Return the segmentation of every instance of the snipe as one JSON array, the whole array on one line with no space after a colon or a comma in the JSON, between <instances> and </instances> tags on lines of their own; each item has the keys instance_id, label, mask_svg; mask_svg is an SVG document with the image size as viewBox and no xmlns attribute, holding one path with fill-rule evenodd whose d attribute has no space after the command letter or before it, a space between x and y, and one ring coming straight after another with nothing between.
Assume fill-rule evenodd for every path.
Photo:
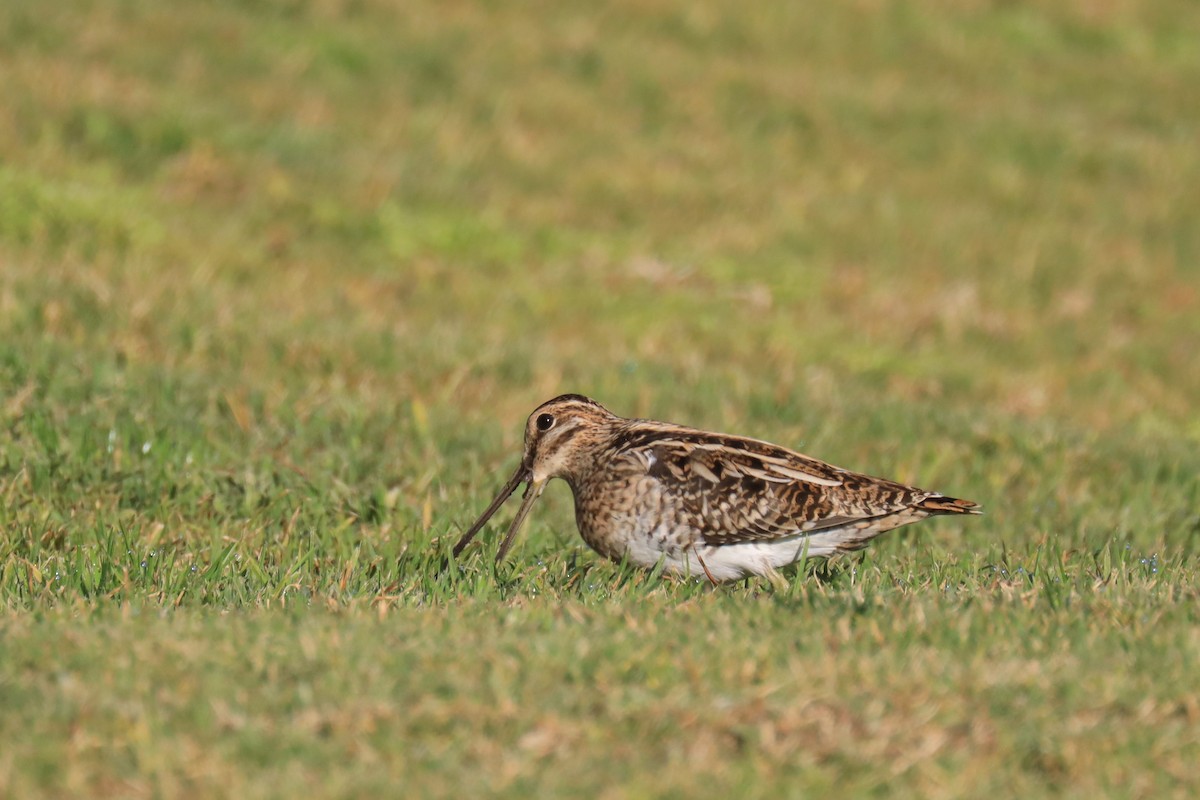
<instances>
[{"instance_id":1,"label":"snipe","mask_svg":"<svg viewBox=\"0 0 1200 800\"><path fill-rule=\"evenodd\" d=\"M621 418L588 397L568 393L540 405L527 419L522 464L453 549L456 557L521 483L528 482L522 503L498 551L497 562L505 557L533 504L551 478L564 478L573 491L578 529L586 543L601 555L650 568L662 563L665 572L706 577L714 583L755 575L775 576L777 569L807 557L822 557L858 550L881 533L938 514L981 514L976 503L845 470L767 442L654 421Z\"/></svg>"}]
</instances>

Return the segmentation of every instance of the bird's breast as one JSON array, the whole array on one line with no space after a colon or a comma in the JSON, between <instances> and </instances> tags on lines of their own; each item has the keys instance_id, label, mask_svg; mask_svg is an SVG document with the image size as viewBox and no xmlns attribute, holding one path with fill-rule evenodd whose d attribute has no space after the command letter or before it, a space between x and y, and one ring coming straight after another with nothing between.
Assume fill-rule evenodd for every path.
<instances>
[{"instance_id":1,"label":"bird's breast","mask_svg":"<svg viewBox=\"0 0 1200 800\"><path fill-rule=\"evenodd\" d=\"M577 526L582 537L588 545L601 554L616 559L627 556L641 564L653 554L655 560L663 553L686 547L692 534L689 530L676 500L660 483L643 470L639 472L628 471L599 480L587 481L572 486L575 501Z\"/></svg>"}]
</instances>

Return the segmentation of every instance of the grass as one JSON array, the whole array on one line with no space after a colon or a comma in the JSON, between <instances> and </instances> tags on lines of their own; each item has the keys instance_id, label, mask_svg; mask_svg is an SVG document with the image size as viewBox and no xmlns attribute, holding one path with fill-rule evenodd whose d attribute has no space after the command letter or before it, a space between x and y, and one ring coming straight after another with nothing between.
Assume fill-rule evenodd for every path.
<instances>
[{"instance_id":1,"label":"grass","mask_svg":"<svg viewBox=\"0 0 1200 800\"><path fill-rule=\"evenodd\" d=\"M23 797L488 795L697 796L1193 796L1200 787L1200 510L1200 233L1193 3L823 3L767 10L730 3L506 6L358 1L159 3L15 0L0 7L0 430L0 795ZM616 411L761 436L845 465L982 501L985 518L931 522L887 536L861 557L793 572L786 590L755 580L715 590L602 562L577 539L568 491L552 486L507 564L492 566L496 535L455 564L448 550L513 465L527 411L559 391L585 391Z\"/></svg>"}]
</instances>

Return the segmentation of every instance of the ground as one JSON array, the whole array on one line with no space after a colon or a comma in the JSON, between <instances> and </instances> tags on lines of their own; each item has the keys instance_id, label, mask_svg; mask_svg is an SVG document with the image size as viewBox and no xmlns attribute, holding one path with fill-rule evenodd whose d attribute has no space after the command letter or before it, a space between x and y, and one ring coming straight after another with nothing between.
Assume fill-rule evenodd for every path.
<instances>
[{"instance_id":1,"label":"ground","mask_svg":"<svg viewBox=\"0 0 1200 800\"><path fill-rule=\"evenodd\" d=\"M603 796L1191 797L1200 792L1200 225L1198 6L1190 2L818 2L757 9L735 1L512 4L311 0L195 3L9 0L0 10L0 575L0 796L388 796ZM578 540L566 487L552 485L505 564L493 566L503 512L459 563L448 551L516 464L525 415L565 391L588 393L615 411L769 439L847 467L980 501L984 518L932 520L885 536L861 556L716 589L605 563Z\"/></svg>"}]
</instances>

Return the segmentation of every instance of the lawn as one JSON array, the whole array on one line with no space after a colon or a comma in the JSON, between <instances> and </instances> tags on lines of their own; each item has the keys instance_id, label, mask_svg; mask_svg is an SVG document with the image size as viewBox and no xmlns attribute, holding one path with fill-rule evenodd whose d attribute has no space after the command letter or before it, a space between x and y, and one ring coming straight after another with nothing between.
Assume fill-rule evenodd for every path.
<instances>
[{"instance_id":1,"label":"lawn","mask_svg":"<svg viewBox=\"0 0 1200 800\"><path fill-rule=\"evenodd\" d=\"M1200 791L1200 63L1200 7L1188 0L1027 3L873 0L754 6L730 1L512 4L370 0L229 0L195 3L6 0L0 7L0 745L0 797L573 796L1195 797ZM576 535L569 490L552 484L505 564L491 562L510 507L456 563L449 550L517 463L526 414L567 390L592 395L616 412L767 438L841 465L980 501L986 516L933 520L886 535L857 557L721 587L660 577L599 560Z\"/></svg>"}]
</instances>

